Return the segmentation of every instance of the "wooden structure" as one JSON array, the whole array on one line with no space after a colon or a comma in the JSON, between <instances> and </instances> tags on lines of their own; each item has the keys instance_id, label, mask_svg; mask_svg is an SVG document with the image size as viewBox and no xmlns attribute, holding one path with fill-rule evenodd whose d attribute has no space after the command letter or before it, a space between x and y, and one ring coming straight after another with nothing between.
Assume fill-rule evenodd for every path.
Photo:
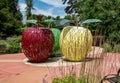
<instances>
[{"instance_id":1,"label":"wooden structure","mask_svg":"<svg viewBox=\"0 0 120 83\"><path fill-rule=\"evenodd\" d=\"M93 46L101 46L103 43L105 39L105 36L98 35L94 35L96 36L93 36Z\"/></svg>"}]
</instances>

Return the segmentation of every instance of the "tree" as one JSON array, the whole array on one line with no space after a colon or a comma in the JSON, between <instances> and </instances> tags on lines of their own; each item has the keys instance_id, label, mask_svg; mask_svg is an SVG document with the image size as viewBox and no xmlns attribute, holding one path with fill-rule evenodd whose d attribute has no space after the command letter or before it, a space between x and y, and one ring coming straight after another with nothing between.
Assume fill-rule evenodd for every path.
<instances>
[{"instance_id":1,"label":"tree","mask_svg":"<svg viewBox=\"0 0 120 83\"><path fill-rule=\"evenodd\" d=\"M31 10L34 9L33 6L33 0L25 0L26 6L27 4L26 11L27 19L29 19L29 18L32 14Z\"/></svg>"},{"instance_id":2,"label":"tree","mask_svg":"<svg viewBox=\"0 0 120 83\"><path fill-rule=\"evenodd\" d=\"M20 34L17 30L21 27L22 23L21 19L22 21L22 13L21 15L20 10L18 4L18 0L0 0L0 36L3 37L15 35L19 35Z\"/></svg>"},{"instance_id":3,"label":"tree","mask_svg":"<svg viewBox=\"0 0 120 83\"><path fill-rule=\"evenodd\" d=\"M77 15L81 21L88 19L94 18L99 19L103 21L102 25L101 23L102 32L105 34L106 38L113 37L109 35L111 35L111 33L116 33L114 32L120 31L120 22L119 24L120 20L120 10L119 12L120 8L120 0L62 0L64 4L67 3L68 5L65 9L66 13L71 14L77 14ZM96 26L94 26L95 24L90 25L93 27L89 29L92 29ZM120 39L119 40L120 42Z\"/></svg>"},{"instance_id":4,"label":"tree","mask_svg":"<svg viewBox=\"0 0 120 83\"><path fill-rule=\"evenodd\" d=\"M54 19L59 20L61 19L60 16L58 16Z\"/></svg>"},{"instance_id":5,"label":"tree","mask_svg":"<svg viewBox=\"0 0 120 83\"><path fill-rule=\"evenodd\" d=\"M72 20L74 20L73 16L71 15L67 15L63 18L65 19Z\"/></svg>"}]
</instances>

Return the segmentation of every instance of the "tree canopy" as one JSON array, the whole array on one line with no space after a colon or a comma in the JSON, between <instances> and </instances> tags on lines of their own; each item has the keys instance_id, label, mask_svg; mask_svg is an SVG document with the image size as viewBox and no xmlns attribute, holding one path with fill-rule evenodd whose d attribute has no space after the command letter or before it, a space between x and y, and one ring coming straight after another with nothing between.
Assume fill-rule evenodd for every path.
<instances>
[{"instance_id":1,"label":"tree canopy","mask_svg":"<svg viewBox=\"0 0 120 83\"><path fill-rule=\"evenodd\" d=\"M33 0L25 0L26 6L27 4L26 11L26 15L28 20L29 18L32 14L31 10L32 11L33 8L34 10L33 5Z\"/></svg>"},{"instance_id":2,"label":"tree canopy","mask_svg":"<svg viewBox=\"0 0 120 83\"><path fill-rule=\"evenodd\" d=\"M116 32L120 32L120 16L119 18L120 14L120 0L62 0L64 5L66 3L69 5L65 8L65 12L69 14L76 14L79 18L80 22L81 21L89 19L93 19L93 18L102 20L103 22L101 24L102 32L104 32L104 33L107 38L112 37L114 39L118 39L118 36L118 35L115 34ZM93 26L89 29L91 29L95 26ZM120 38L120 37L119 35L119 38ZM120 39L119 39L119 42L120 40ZM118 33L119 34L120 36L120 34Z\"/></svg>"},{"instance_id":3,"label":"tree canopy","mask_svg":"<svg viewBox=\"0 0 120 83\"><path fill-rule=\"evenodd\" d=\"M19 35L19 32L17 30L21 27L22 23L21 19L22 21L22 15L19 9L18 2L18 0L0 0L0 36L3 37L14 35L17 34L15 35Z\"/></svg>"}]
</instances>

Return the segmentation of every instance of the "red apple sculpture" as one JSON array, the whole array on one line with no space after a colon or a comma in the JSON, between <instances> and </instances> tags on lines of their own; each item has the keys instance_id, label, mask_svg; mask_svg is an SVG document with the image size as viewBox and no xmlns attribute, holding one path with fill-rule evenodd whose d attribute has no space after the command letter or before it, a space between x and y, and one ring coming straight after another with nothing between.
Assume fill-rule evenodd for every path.
<instances>
[{"instance_id":1,"label":"red apple sculpture","mask_svg":"<svg viewBox=\"0 0 120 83\"><path fill-rule=\"evenodd\" d=\"M22 35L22 48L25 55L29 60L31 62L43 62L47 60L50 56L51 52L52 53L54 46L54 37L52 31L50 29L42 27L37 27L39 28L29 28L25 29Z\"/></svg>"}]
</instances>

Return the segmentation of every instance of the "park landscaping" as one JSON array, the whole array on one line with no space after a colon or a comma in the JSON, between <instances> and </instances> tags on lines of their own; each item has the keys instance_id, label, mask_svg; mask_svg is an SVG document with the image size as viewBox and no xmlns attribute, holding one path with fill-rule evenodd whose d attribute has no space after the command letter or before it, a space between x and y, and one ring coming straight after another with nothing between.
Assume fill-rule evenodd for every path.
<instances>
[{"instance_id":1,"label":"park landscaping","mask_svg":"<svg viewBox=\"0 0 120 83\"><path fill-rule=\"evenodd\" d=\"M15 80L20 80L19 77L24 79L24 83L29 82L35 83L36 80L41 83L100 83L104 76L114 73L116 74L119 69L120 63L119 61L120 57L120 38L119 19L118 14L119 16L119 11L115 11L114 8L117 10L119 1L109 1L112 3L106 3L88 0L84 1L78 1L76 0L72 2L69 0L66 3L66 0L62 0L64 4L67 3L68 5L65 10L68 15L63 18L41 15L35 15L27 12L27 19L26 24L22 24L21 19L22 17L19 10L14 13L16 11L4 11L4 9L0 10L0 14L2 18L6 19L6 21L1 20L0 27L1 25L0 32L0 64L2 64L1 68L2 76L4 73L9 74L10 79L4 78L6 79L1 80L1 83L8 83L11 79L11 83L15 83ZM13 70L15 69L11 67L15 67L13 64L17 64L21 65L20 70L16 68L16 72L13 72L10 76L9 70L9 65ZM31 76L31 78L35 78L31 81L27 79L27 75ZM11 8L14 6L8 5L5 10L9 10L8 7ZM4 66L7 62L7 67L5 67L7 72L4 72ZM6 13L10 14L10 17L4 16ZM107 12L109 5L112 5L113 7L110 6L109 10ZM119 80L114 80L115 83L117 82L119 83ZM3 5L9 2L4 1L5 3L1 4ZM12 78L12 74L16 78L14 79ZM15 1L10 3L13 3L15 7ZM17 10L17 6L13 9ZM83 10L79 10L79 8L83 8ZM7 18L11 19L11 23ZM32 73L32 68L35 73ZM89 7L92 9L88 11ZM69 24L72 22L74 24ZM10 56L14 56L12 57L10 59ZM111 81L110 79L106 81ZM102 12L95 11L97 10ZM27 2L28 8L29 6ZM17 59L15 58L13 57L17 57ZM10 65L8 64L12 64L12 66ZM22 76L23 70L24 72ZM39 76L41 77L34 77ZM13 17L16 16L16 18Z\"/></svg>"}]
</instances>

